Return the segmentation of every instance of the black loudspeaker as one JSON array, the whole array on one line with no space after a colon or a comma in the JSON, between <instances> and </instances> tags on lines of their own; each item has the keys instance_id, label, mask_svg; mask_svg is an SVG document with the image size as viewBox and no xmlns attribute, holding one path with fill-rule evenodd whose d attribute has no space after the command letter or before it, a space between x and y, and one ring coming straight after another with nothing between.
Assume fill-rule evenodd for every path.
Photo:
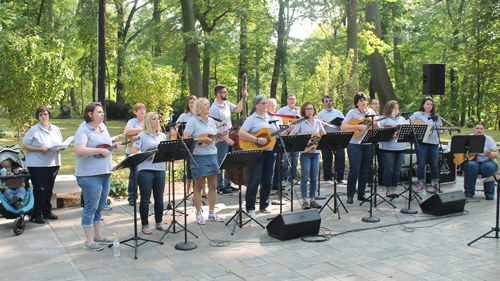
<instances>
[{"instance_id":1,"label":"black loudspeaker","mask_svg":"<svg viewBox=\"0 0 500 281\"><path fill-rule=\"evenodd\" d=\"M457 167L453 160L454 160L454 154L450 152L451 153L438 154L438 159L439 179L439 183L442 184L456 183L456 177ZM431 182L430 166L426 167L425 182L430 184ZM429 159L427 157L427 165ZM442 159L444 155L444 160Z\"/></svg>"},{"instance_id":2,"label":"black loudspeaker","mask_svg":"<svg viewBox=\"0 0 500 281\"><path fill-rule=\"evenodd\" d=\"M436 95L444 95L445 91L445 64L423 64L423 95L427 96Z\"/></svg>"},{"instance_id":3,"label":"black loudspeaker","mask_svg":"<svg viewBox=\"0 0 500 281\"><path fill-rule=\"evenodd\" d=\"M420 207L423 213L425 213L439 216L453 213L462 212L464 208L466 201L465 194L461 191L456 191L454 192L440 193L432 196L420 204Z\"/></svg>"},{"instance_id":4,"label":"black loudspeaker","mask_svg":"<svg viewBox=\"0 0 500 281\"><path fill-rule=\"evenodd\" d=\"M317 209L313 209L309 210L301 211L289 213L284 213L275 217L275 218L270 221L266 227L268 235L282 240L286 240L298 238L307 235L318 234L320 229L321 219L320 215Z\"/></svg>"}]
</instances>

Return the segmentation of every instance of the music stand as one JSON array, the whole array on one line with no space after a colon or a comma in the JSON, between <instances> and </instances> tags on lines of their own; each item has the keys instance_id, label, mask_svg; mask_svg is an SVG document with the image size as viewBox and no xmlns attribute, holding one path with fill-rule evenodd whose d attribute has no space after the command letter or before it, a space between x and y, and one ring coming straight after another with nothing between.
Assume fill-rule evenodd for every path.
<instances>
[{"instance_id":1,"label":"music stand","mask_svg":"<svg viewBox=\"0 0 500 281\"><path fill-rule=\"evenodd\" d=\"M500 230L499 222L500 218L499 214L500 204L500 169L499 169L491 176L487 178L483 181L482 182L496 181L497 185L497 191L496 196L497 194L496 205L496 223L495 227L492 227L490 231L487 232L481 236L472 241L467 244L469 246L471 245L482 238L493 238L497 239L500 238L499 234ZM488 236L486 236L492 232L496 232L494 237Z\"/></svg>"},{"instance_id":2,"label":"music stand","mask_svg":"<svg viewBox=\"0 0 500 281\"><path fill-rule=\"evenodd\" d=\"M173 205L175 206L175 199L174 174L173 168L175 160L180 160L186 158L188 154L191 155L191 151L194 149L195 143L193 138L188 139L181 139L177 140L163 141L158 144L158 152L156 153L152 162L154 163L163 162L171 162L170 179L171 184L172 182L172 199L174 203ZM161 239L162 240L167 233L169 233L171 228L173 229L172 233L180 232L183 230L188 232L197 238L199 237L192 232L187 229L186 218L185 219L185 227L176 221L175 210L174 208L172 214L172 219L171 223L168 228L165 232ZM181 229L178 231L175 230L176 223ZM186 212L183 212L184 216L187 216ZM186 208L186 204L184 207Z\"/></svg>"},{"instance_id":3,"label":"music stand","mask_svg":"<svg viewBox=\"0 0 500 281\"><path fill-rule=\"evenodd\" d=\"M236 221L231 234L233 236L237 225L240 229L249 222L254 221L264 229L264 226L261 224L242 209L242 168L253 167L261 153L261 150L241 150L237 151L228 152L225 156L219 168L220 169L237 169L239 174L239 205L238 209L234 215L227 221L226 226L233 220ZM249 220L244 223L243 224L242 217L243 213L251 220Z\"/></svg>"},{"instance_id":4,"label":"music stand","mask_svg":"<svg viewBox=\"0 0 500 281\"><path fill-rule=\"evenodd\" d=\"M409 181L409 185L406 190L399 194L400 196L407 191L410 192L407 199L408 203L407 208L400 209L402 213L411 214L415 214L419 212L415 209L411 209L411 202L414 196L414 192L412 186L413 184L412 180L413 166L412 158L413 154L413 144L416 143L418 144L426 141L429 135L431 128L432 127L425 124L402 124L399 130L397 142L410 142L410 160Z\"/></svg>"},{"instance_id":5,"label":"music stand","mask_svg":"<svg viewBox=\"0 0 500 281\"><path fill-rule=\"evenodd\" d=\"M111 171L115 171L126 168L130 168L132 173L135 175L135 170L139 164L143 162L157 151L156 149L148 151L128 155L127 157L114 167L113 167ZM165 243L161 241L156 241L142 238L138 236L137 227L137 204L134 204L134 236L125 240L119 242L122 244L124 244L135 249L135 260L138 257L137 252L137 248L145 243L150 242L158 243L162 245ZM136 177L133 177L133 182L135 189L134 198L134 202L138 201L137 200L137 188ZM125 242L134 241L134 245L130 245ZM107 248L111 248L114 245L110 244ZM138 244L139 239L143 241L142 243Z\"/></svg>"},{"instance_id":6,"label":"music stand","mask_svg":"<svg viewBox=\"0 0 500 281\"><path fill-rule=\"evenodd\" d=\"M340 219L340 213L338 208L341 204L347 214L348 212L345 206L340 198L337 193L337 185L336 178L337 178L335 166L336 157L337 150L347 148L348 145L354 133L353 131L346 131L344 132L336 132L328 133L322 136L321 140L319 141L317 149L331 149L334 155L333 165L333 169L334 189L333 193L322 207L319 212L320 214L327 205L330 208L334 214L338 214L338 218ZM328 205L332 198L334 199L334 207L333 209Z\"/></svg>"},{"instance_id":7,"label":"music stand","mask_svg":"<svg viewBox=\"0 0 500 281\"><path fill-rule=\"evenodd\" d=\"M480 153L484 152L484 147L486 139L484 135L457 135L452 137L450 152L455 154L463 154L465 159L469 158L471 153ZM464 164L465 165L464 174L464 189L467 196L468 192L467 180L468 182L468 160L466 160Z\"/></svg>"},{"instance_id":8,"label":"music stand","mask_svg":"<svg viewBox=\"0 0 500 281\"><path fill-rule=\"evenodd\" d=\"M273 148L273 153L279 153L278 155L279 167L278 176L280 180L279 179L278 190L278 195L279 199L277 204L281 205L280 206L280 214L282 214L282 206L287 202L283 203L282 200L283 195L282 184L282 169L283 163L282 156L287 153L287 151L286 147L290 147L293 146L293 142L294 140L293 136L285 135L279 137L281 138L277 140ZM288 166L290 166L290 162L288 158L284 158L288 161Z\"/></svg>"},{"instance_id":9,"label":"music stand","mask_svg":"<svg viewBox=\"0 0 500 281\"><path fill-rule=\"evenodd\" d=\"M311 137L311 134L301 134L299 135L294 135L282 136L285 137L290 138L290 140L286 142L285 146L286 150L290 153L290 159L292 156L294 151L304 151L306 148L309 141ZM291 212L293 212L293 203L294 183L293 178L292 176L291 187L291 200L290 198L291 204ZM289 165L290 170L292 169L291 165ZM293 161L289 161L290 164ZM291 175L291 170L290 173Z\"/></svg>"},{"instance_id":10,"label":"music stand","mask_svg":"<svg viewBox=\"0 0 500 281\"><path fill-rule=\"evenodd\" d=\"M343 122L344 118L340 117L337 117L333 119L333 121L332 119L330 123L333 125L337 126L341 126L342 122Z\"/></svg>"}]
</instances>

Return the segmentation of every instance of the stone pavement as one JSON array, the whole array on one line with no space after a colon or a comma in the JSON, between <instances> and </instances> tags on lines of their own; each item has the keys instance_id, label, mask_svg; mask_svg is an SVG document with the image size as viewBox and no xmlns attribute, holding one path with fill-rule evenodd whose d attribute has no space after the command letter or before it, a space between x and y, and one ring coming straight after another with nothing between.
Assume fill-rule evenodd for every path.
<instances>
[{"instance_id":1,"label":"stone pavement","mask_svg":"<svg viewBox=\"0 0 500 281\"><path fill-rule=\"evenodd\" d=\"M98 253L83 249L84 235L80 222L82 208L77 207L54 209L60 219L43 225L27 222L25 233L16 237L12 231L13 220L0 219L0 275L2 280L256 280L436 280L498 280L500 255L499 240L483 238L469 247L467 243L488 231L495 225L495 201L485 201L481 191L475 197L465 205L466 214L440 217L423 214L413 200L413 206L420 212L416 215L403 214L398 211L406 205L403 198L395 199L396 211L385 202L374 209L373 215L381 219L379 223L364 223L361 218L368 215L369 205L356 203L347 206L348 214L342 208L340 212L341 219L327 207L321 214L321 232L332 236L325 242L305 242L300 239L280 241L269 236L265 230L256 225L246 225L231 236L232 222L228 227L221 223L209 222L204 226L196 225L192 206L188 205L188 227L198 238L188 234L188 241L196 243L198 248L191 251L179 251L174 248L177 243L184 241L184 233L168 233L163 240L166 244L146 243L138 248L138 259L134 259L134 249L122 244L120 257L113 257L113 250L106 248ZM112 211L104 211L102 225L104 235L111 238L115 232L120 240L133 237L133 208L124 202L113 207ZM227 219L237 210L238 198L236 194L232 196L218 196L217 212ZM257 220L266 226L268 220L279 213L279 205L270 205L271 214L258 213ZM443 185L444 192L460 190L464 183L459 176L457 184ZM139 232L139 236L148 239L159 240L164 233L153 230L154 234L146 236ZM331 194L333 187L322 185L322 194ZM341 184L338 189L344 202L346 186ZM169 211L164 220L169 223L173 217ZM295 199L294 210L299 212L299 202ZM289 213L290 203L283 210Z\"/></svg>"}]
</instances>

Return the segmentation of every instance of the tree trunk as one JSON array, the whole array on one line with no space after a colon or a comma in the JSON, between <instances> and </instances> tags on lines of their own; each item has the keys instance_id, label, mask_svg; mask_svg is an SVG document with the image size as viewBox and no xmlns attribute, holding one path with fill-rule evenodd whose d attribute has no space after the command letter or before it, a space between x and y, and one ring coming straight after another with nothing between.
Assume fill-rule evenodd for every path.
<instances>
[{"instance_id":1,"label":"tree trunk","mask_svg":"<svg viewBox=\"0 0 500 281\"><path fill-rule=\"evenodd\" d=\"M246 13L241 16L240 23L240 43L239 68L238 79L242 79L243 74L248 72L247 68L248 64L247 36L248 30L248 21L246 17ZM238 102L242 97L241 92L242 83L238 83L238 90L237 94L238 98Z\"/></svg>"},{"instance_id":2,"label":"tree trunk","mask_svg":"<svg viewBox=\"0 0 500 281\"><path fill-rule=\"evenodd\" d=\"M75 87L72 87L70 90L70 96L72 108L73 112L78 112L76 96L76 92Z\"/></svg>"},{"instance_id":3,"label":"tree trunk","mask_svg":"<svg viewBox=\"0 0 500 281\"><path fill-rule=\"evenodd\" d=\"M285 19L284 15L285 11L285 0L278 0L279 4L278 25L277 32L278 38L274 64L271 85L270 94L270 98L276 98L277 90L277 86L279 81L279 77L281 72L281 65L282 65L281 61L283 58L283 46L285 31ZM286 98L281 100L281 104L282 106L286 105Z\"/></svg>"},{"instance_id":4,"label":"tree trunk","mask_svg":"<svg viewBox=\"0 0 500 281\"><path fill-rule=\"evenodd\" d=\"M39 26L41 22L42 12L43 14L43 8L45 0L42 0L40 6L39 12L37 17L36 26Z\"/></svg>"},{"instance_id":5,"label":"tree trunk","mask_svg":"<svg viewBox=\"0 0 500 281\"><path fill-rule=\"evenodd\" d=\"M50 0L49 2L48 15L48 23L50 28L53 29L54 27L54 0Z\"/></svg>"},{"instance_id":6,"label":"tree trunk","mask_svg":"<svg viewBox=\"0 0 500 281\"><path fill-rule=\"evenodd\" d=\"M158 57L161 56L162 52L162 40L161 19L161 12L160 8L161 0L154 0L153 7L153 11L152 18L153 22L154 38L155 43L154 48L154 57Z\"/></svg>"},{"instance_id":7,"label":"tree trunk","mask_svg":"<svg viewBox=\"0 0 500 281\"><path fill-rule=\"evenodd\" d=\"M211 53L209 43L206 43L203 50L203 62L202 85L203 97L208 98L210 93L209 88L210 75L210 71Z\"/></svg>"},{"instance_id":8,"label":"tree trunk","mask_svg":"<svg viewBox=\"0 0 500 281\"><path fill-rule=\"evenodd\" d=\"M398 91L402 91L404 88L401 81L404 81L404 77L405 73L404 64L401 59L400 53L398 48L402 41L400 36L401 30L399 26L395 25L393 32L393 59L396 67L395 72L395 87ZM399 7L395 6L392 11L393 18L400 18Z\"/></svg>"},{"instance_id":9,"label":"tree trunk","mask_svg":"<svg viewBox=\"0 0 500 281\"><path fill-rule=\"evenodd\" d=\"M349 90L349 95L352 96L359 91L359 82L357 72L358 57L357 38L357 6L358 4L356 0L346 1L347 21L347 51L352 49L354 52L353 63L352 61L351 77L355 78L355 85L350 85Z\"/></svg>"},{"instance_id":10,"label":"tree trunk","mask_svg":"<svg viewBox=\"0 0 500 281\"><path fill-rule=\"evenodd\" d=\"M368 56L368 60L371 74L371 80L373 83L373 88L378 95L381 107L382 109L389 100L396 100L396 96L394 90L386 65L385 60L376 48L374 52ZM373 24L375 29L371 30L377 37L381 38L379 5L377 1L373 1L366 4L365 13L366 21Z\"/></svg>"},{"instance_id":11,"label":"tree trunk","mask_svg":"<svg viewBox=\"0 0 500 281\"><path fill-rule=\"evenodd\" d=\"M190 71L189 75L189 79L190 89L191 94L200 97L203 95L201 84L201 75L199 57L198 46L198 42L189 35L194 35L195 29L195 20L193 9L192 0L180 0L181 2L182 9L183 31L185 35L184 37L184 41L186 49L186 54L188 66Z\"/></svg>"}]
</instances>

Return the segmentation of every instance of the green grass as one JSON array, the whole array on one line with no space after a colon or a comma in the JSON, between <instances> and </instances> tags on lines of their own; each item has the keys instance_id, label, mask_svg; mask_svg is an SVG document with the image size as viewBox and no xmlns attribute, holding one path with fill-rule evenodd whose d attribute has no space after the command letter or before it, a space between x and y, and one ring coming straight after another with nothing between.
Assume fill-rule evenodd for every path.
<instances>
[{"instance_id":1,"label":"green grass","mask_svg":"<svg viewBox=\"0 0 500 281\"><path fill-rule=\"evenodd\" d=\"M60 128L64 139L74 135L78 126L84 121L81 119L52 119L51 122L52 123ZM74 174L74 167L76 160L73 144L69 148L61 153L61 157L62 165L59 174L62 175ZM126 125L126 121L108 121L106 124L111 136L114 136L122 133ZM16 138L10 138L4 139L0 138L0 143L3 145L18 144L22 147L22 139L25 134L21 134L20 141ZM500 132L490 130L485 133L493 138L498 144L500 141ZM125 147L113 153L113 157L114 163L117 163L117 157L123 157L125 153ZM8 128L10 124L9 120L4 118L0 118L0 127ZM462 135L474 133L472 128L461 128L461 133ZM444 136L444 134L440 136L442 141L449 141L451 138L449 134ZM125 141L125 137L121 137L121 141ZM13 132L15 130L11 128Z\"/></svg>"},{"instance_id":2,"label":"green grass","mask_svg":"<svg viewBox=\"0 0 500 281\"><path fill-rule=\"evenodd\" d=\"M76 159L76 154L72 143L70 147L61 153L61 160L62 164L58 175L70 175L74 174L74 170ZM81 119L51 119L51 123L59 127L62 133L64 139L74 135L78 127L84 121ZM108 121L106 124L111 136L114 136L122 133L126 125L126 121ZM17 144L22 147L22 142L24 135L22 132L18 142L18 138L0 138L1 145L8 145ZM113 162L116 163L118 157L123 157L125 154L125 147L113 153ZM9 120L4 118L0 118L0 127L8 128L10 124ZM124 136L119 139L125 142L125 138ZM16 129L9 128L13 131Z\"/></svg>"}]
</instances>

